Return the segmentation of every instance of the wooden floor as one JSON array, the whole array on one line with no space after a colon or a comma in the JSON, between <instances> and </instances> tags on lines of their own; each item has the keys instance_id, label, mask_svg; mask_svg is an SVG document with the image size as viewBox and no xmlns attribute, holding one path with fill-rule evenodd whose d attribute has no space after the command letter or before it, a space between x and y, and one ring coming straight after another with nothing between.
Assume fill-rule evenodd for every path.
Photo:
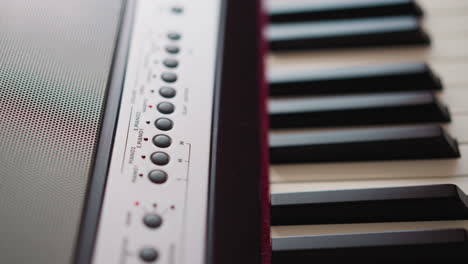
<instances>
[{"instance_id":1,"label":"wooden floor","mask_svg":"<svg viewBox=\"0 0 468 264\"><path fill-rule=\"evenodd\" d=\"M432 43L428 48L416 47L380 48L310 52L302 52L275 54L270 54L267 59L268 71L292 71L300 69L322 69L386 63L417 62L428 62L444 82L444 89L438 96L449 106L453 119L452 124L446 126L452 135L458 139L463 158L456 160L404 161L380 162L368 162L278 165L271 166L270 172L271 188L272 193L363 188L450 183L456 184L468 194L468 0L418 0L425 12L424 27L431 37ZM444 227L468 227L468 221L453 221L447 222L368 224L309 226L272 227L273 236L382 231L422 229ZM271 2L288 1L305 1L303 0L270 0ZM271 133L281 133L276 130Z\"/></svg>"}]
</instances>

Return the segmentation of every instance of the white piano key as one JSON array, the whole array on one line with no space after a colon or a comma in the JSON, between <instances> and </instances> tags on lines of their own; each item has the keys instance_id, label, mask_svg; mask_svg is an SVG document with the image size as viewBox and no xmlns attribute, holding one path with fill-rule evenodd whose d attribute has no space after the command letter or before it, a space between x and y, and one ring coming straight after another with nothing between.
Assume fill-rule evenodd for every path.
<instances>
[{"instance_id":1,"label":"white piano key","mask_svg":"<svg viewBox=\"0 0 468 264\"><path fill-rule=\"evenodd\" d=\"M439 63L451 64L453 62L466 61L462 59L468 57L468 50L464 48L468 42L468 40L448 40L443 43L434 42L430 48L419 47L397 48L373 48L350 51L349 49L337 50L333 52L327 51L318 52L316 51L308 51L281 53L270 53L267 57L270 69L281 69L289 67L300 66L310 69L336 68L341 67L359 65L366 65L380 63L384 64L393 63L399 63L425 61L432 64Z\"/></svg>"},{"instance_id":2,"label":"white piano key","mask_svg":"<svg viewBox=\"0 0 468 264\"><path fill-rule=\"evenodd\" d=\"M461 14L465 15L468 8L468 2L464 0L445 0L441 1L427 0L418 0L418 2L427 14L428 18L434 18L439 16L448 15L454 15ZM268 0L271 1L285 1L283 0Z\"/></svg>"},{"instance_id":3,"label":"white piano key","mask_svg":"<svg viewBox=\"0 0 468 264\"><path fill-rule=\"evenodd\" d=\"M464 59L466 60L460 61L454 61L447 63L436 63L432 65L434 70L438 75L442 77L443 81L446 85L445 84L446 89L450 89L451 86L460 85L464 85L467 90L468 86L465 85L468 84L468 75L465 73L468 68L468 58Z\"/></svg>"},{"instance_id":4,"label":"white piano key","mask_svg":"<svg viewBox=\"0 0 468 264\"><path fill-rule=\"evenodd\" d=\"M452 121L449 125L445 125L446 128L448 132L456 138L460 144L464 145L468 145L468 113L463 113L465 114L458 114L452 115Z\"/></svg>"},{"instance_id":5,"label":"white piano key","mask_svg":"<svg viewBox=\"0 0 468 264\"><path fill-rule=\"evenodd\" d=\"M438 96L443 103L449 106L451 114L454 115L464 115L468 114L468 105L467 101L468 97L468 89L460 88L458 89L454 88L452 89L446 89L439 93L438 92Z\"/></svg>"},{"instance_id":6,"label":"white piano key","mask_svg":"<svg viewBox=\"0 0 468 264\"><path fill-rule=\"evenodd\" d=\"M454 38L460 38L456 35L468 32L468 28L461 26L468 21L468 16L464 15L453 16L451 15L447 15L445 16L439 16L428 19L423 20L422 27L431 35L437 35L438 39L447 38L449 39Z\"/></svg>"}]
</instances>

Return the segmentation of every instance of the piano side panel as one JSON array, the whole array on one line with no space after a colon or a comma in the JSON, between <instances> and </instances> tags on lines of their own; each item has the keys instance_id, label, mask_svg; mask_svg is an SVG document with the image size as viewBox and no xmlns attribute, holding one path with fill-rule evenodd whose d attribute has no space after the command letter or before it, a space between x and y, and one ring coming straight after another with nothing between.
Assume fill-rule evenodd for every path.
<instances>
[{"instance_id":1,"label":"piano side panel","mask_svg":"<svg viewBox=\"0 0 468 264\"><path fill-rule=\"evenodd\" d=\"M211 264L267 263L269 255L260 256L263 243L262 238L269 237L269 228L263 229L263 217L268 212L262 212L268 193L264 192L269 188L261 185L266 179L261 180L260 175L266 176L264 167L265 159L262 141L266 138L259 125L265 120L261 115L259 103L265 95L266 91L262 91L259 86L263 81L261 70L261 62L262 52L259 45L261 38L258 16L260 12L258 2L246 0L244 1L223 1L226 5L222 36L223 52L220 57L218 87L215 97L216 104L214 110L214 127L216 128L213 132L210 189L209 220L207 262Z\"/></svg>"},{"instance_id":2,"label":"piano side panel","mask_svg":"<svg viewBox=\"0 0 468 264\"><path fill-rule=\"evenodd\" d=\"M272 245L270 227L271 227L270 218L270 192L269 169L269 146L268 141L269 121L267 107L267 102L269 93L266 72L266 58L268 50L268 43L263 33L264 28L267 26L268 20L263 0L257 0L258 22L258 47L260 55L259 66L259 82L258 87L260 88L259 101L259 112L261 116L260 120L261 148L261 180L260 184L261 188L260 198L261 202L262 234L262 264L271 264L271 247Z\"/></svg>"}]
</instances>

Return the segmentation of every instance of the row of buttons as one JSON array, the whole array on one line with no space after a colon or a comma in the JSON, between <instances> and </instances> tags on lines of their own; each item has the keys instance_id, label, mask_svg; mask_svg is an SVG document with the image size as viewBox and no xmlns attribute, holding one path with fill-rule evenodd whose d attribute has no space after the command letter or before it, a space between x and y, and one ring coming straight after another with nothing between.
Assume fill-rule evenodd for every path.
<instances>
[{"instance_id":1,"label":"row of buttons","mask_svg":"<svg viewBox=\"0 0 468 264\"><path fill-rule=\"evenodd\" d=\"M151 161L155 164L161 166L167 165L169 163L170 159L169 155L164 152L156 152L151 155ZM162 184L167 180L167 173L160 170L153 170L148 174L149 179L154 183ZM166 135L158 135L153 138L153 144L160 148L166 148L170 146L172 141L170 137ZM170 131L173 127L173 122L167 118L160 118L155 121L156 128L162 131ZM171 114L175 111L175 107L172 103L166 102L162 102L157 105L157 110L163 114ZM176 92L174 88L165 86L160 89L159 93L166 98L172 98L175 96ZM161 79L167 83L174 83L177 79L177 75L174 73L166 72L161 75ZM174 68L178 66L178 60L171 58L163 60L163 64L169 68ZM171 32L167 35L170 40L176 41L180 40L181 36L179 33ZM180 49L176 46L168 46L165 50L172 54L178 53Z\"/></svg>"},{"instance_id":2,"label":"row of buttons","mask_svg":"<svg viewBox=\"0 0 468 264\"><path fill-rule=\"evenodd\" d=\"M144 215L143 221L144 225L152 229L159 228L163 222L163 218L159 215L155 213ZM154 262L158 259L159 255L158 251L154 248L148 247L141 250L139 254L140 259L146 262ZM148 177L150 181L156 184L164 184L168 179L168 175L165 171L158 169L149 172ZM162 166L167 165L170 160L170 156L164 152L159 151L151 154L151 160L155 165ZM154 145L159 148L167 148L171 146L172 140L168 135L158 134L152 140ZM156 128L162 131L168 131L172 129L174 125L173 121L167 118L160 118L156 120L154 124ZM174 104L167 102L160 102L156 108L162 114L172 114L175 110ZM159 93L163 97L168 99L176 97L176 91L173 87L165 86L160 88ZM178 77L175 73L165 72L161 76L162 80L167 83L173 83L177 81ZM175 58L167 58L163 60L163 64L165 67L173 69L178 67L179 63ZM166 46L166 51L170 54L178 54L180 50L179 46L173 45ZM175 41L180 40L181 37L179 33L172 32L167 35L170 40ZM181 9L177 9L177 13L181 12Z\"/></svg>"}]
</instances>

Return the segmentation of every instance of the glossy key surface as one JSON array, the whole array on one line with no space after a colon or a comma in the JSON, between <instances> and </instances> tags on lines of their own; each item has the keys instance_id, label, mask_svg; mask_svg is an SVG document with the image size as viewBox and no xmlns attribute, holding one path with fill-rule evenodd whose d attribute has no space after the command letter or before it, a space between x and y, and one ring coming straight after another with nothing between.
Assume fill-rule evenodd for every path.
<instances>
[{"instance_id":1,"label":"glossy key surface","mask_svg":"<svg viewBox=\"0 0 468 264\"><path fill-rule=\"evenodd\" d=\"M434 125L422 125L420 126L410 126L375 128L364 128L330 131L306 132L282 132L270 134L270 156L272 164L286 163L349 161L397 160L416 159L454 158L459 156L458 144L441 127Z\"/></svg>"},{"instance_id":2,"label":"glossy key surface","mask_svg":"<svg viewBox=\"0 0 468 264\"><path fill-rule=\"evenodd\" d=\"M330 96L281 98L271 99L269 103L270 125L273 128L318 127L368 125L397 124L412 124L427 122L446 122L450 121L450 115L447 107L437 100L434 94L428 91L419 91L417 92L402 92L375 94L366 94L342 96Z\"/></svg>"},{"instance_id":3,"label":"glossy key surface","mask_svg":"<svg viewBox=\"0 0 468 264\"><path fill-rule=\"evenodd\" d=\"M394 17L370 18L348 19L319 22L301 22L281 24L275 24L268 26L266 34L271 50L276 51L301 50L308 49L320 49L379 46L420 45L427 45L430 41L428 36L422 29L416 16L396 16Z\"/></svg>"},{"instance_id":4,"label":"glossy key surface","mask_svg":"<svg viewBox=\"0 0 468 264\"><path fill-rule=\"evenodd\" d=\"M387 16L396 15L409 15L422 16L423 12L414 0L343 0L339 1L335 0L330 0L326 1L320 1L288 2L278 4L270 4L267 8L270 23L282 23L296 21L310 21L336 19L350 18L369 17Z\"/></svg>"},{"instance_id":5,"label":"glossy key surface","mask_svg":"<svg viewBox=\"0 0 468 264\"><path fill-rule=\"evenodd\" d=\"M306 67L302 67L292 70L284 70L279 69L269 72L268 77L271 96L281 96L331 94L347 94L367 92L382 92L401 91L424 90L442 90L442 83L438 76L433 72L429 66L423 63L396 63L394 64L378 64L366 66L351 66L320 70L309 69Z\"/></svg>"},{"instance_id":6,"label":"glossy key surface","mask_svg":"<svg viewBox=\"0 0 468 264\"><path fill-rule=\"evenodd\" d=\"M455 185L445 184L447 185L436 185L384 188L359 189L335 191L280 193L272 194L271 199L272 206L271 211L271 225L300 225L323 224L366 223L391 222L418 221L461 220L468 220L468 199L463 191Z\"/></svg>"},{"instance_id":7,"label":"glossy key surface","mask_svg":"<svg viewBox=\"0 0 468 264\"><path fill-rule=\"evenodd\" d=\"M306 236L273 238L272 264L282 264L339 263L363 263L368 264L382 263L387 264L408 263L468 263L468 257L466 253L468 249L467 232L463 229L449 229L443 230L392 232L348 234L342 235Z\"/></svg>"}]
</instances>

